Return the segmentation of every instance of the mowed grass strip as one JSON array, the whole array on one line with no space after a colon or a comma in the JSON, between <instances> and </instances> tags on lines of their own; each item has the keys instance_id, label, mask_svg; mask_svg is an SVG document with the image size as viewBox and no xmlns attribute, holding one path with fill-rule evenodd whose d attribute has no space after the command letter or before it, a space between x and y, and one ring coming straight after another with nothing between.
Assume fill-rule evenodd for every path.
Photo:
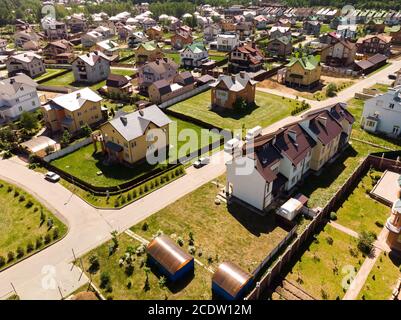
<instances>
[{"instance_id":1,"label":"mowed grass strip","mask_svg":"<svg viewBox=\"0 0 401 320\"><path fill-rule=\"evenodd\" d=\"M401 275L400 269L401 263L401 258L393 254L381 253L369 275L357 299L370 300L386 300L390 299L392 292L395 288L397 281Z\"/></svg>"},{"instance_id":2,"label":"mowed grass strip","mask_svg":"<svg viewBox=\"0 0 401 320\"><path fill-rule=\"evenodd\" d=\"M361 253L357 250L357 240L346 234L328 225L326 225L323 231L319 233L309 247L295 265L287 276L286 279L297 285L317 299L325 299L330 300L341 299L347 290L342 288L351 282L350 275L355 274L364 260Z\"/></svg>"},{"instance_id":3,"label":"mowed grass strip","mask_svg":"<svg viewBox=\"0 0 401 320\"><path fill-rule=\"evenodd\" d=\"M256 93L256 103L257 107L251 109L245 114L238 114L236 111L230 110L220 113L210 110L211 100L211 92L210 90L176 104L170 107L171 110L185 115L192 118L199 119L214 126L224 129L234 130L235 129L241 129L243 125L247 128L252 128L258 125L265 127L270 125L290 115L292 110L301 105L301 102L258 91Z\"/></svg>"},{"instance_id":4,"label":"mowed grass strip","mask_svg":"<svg viewBox=\"0 0 401 320\"><path fill-rule=\"evenodd\" d=\"M127 263L120 264L120 259L124 254L132 248L134 252L141 245L138 241L131 238L127 234L122 234L117 237L119 244L117 250L110 255L109 248L112 244L112 240L106 243L86 254L82 259L85 271L89 273L90 265L89 258L93 256L97 256L99 263L99 269L92 273L92 279L101 292L107 299L122 300L157 300L172 299L176 300L181 299L211 299L211 280L212 274L195 263L194 278L188 278L181 282L174 284L167 282L165 287L160 286L159 282L161 275L156 268L150 268L148 275L148 287L145 286L147 265L146 260L146 253L138 254L133 254L132 273L127 270ZM110 278L110 288L102 288L101 283L101 276L102 272L108 274Z\"/></svg>"},{"instance_id":5,"label":"mowed grass strip","mask_svg":"<svg viewBox=\"0 0 401 320\"><path fill-rule=\"evenodd\" d=\"M67 227L48 210L44 207L32 196L23 190L4 181L0 181L0 200L2 204L0 212L0 255L8 261L8 253L13 251L15 258L8 263L11 264L17 261L17 248L21 247L24 253L20 258L24 257L37 251L57 239L53 239L54 229L57 228L58 232L58 238L64 236L67 231ZM53 228L49 229L46 222L50 218L53 222ZM45 243L44 238L48 233L50 237L50 243ZM41 222L41 210L43 210L45 220ZM33 245L33 250L27 250L28 243ZM42 244L37 246L36 241L40 237Z\"/></svg>"},{"instance_id":6,"label":"mowed grass strip","mask_svg":"<svg viewBox=\"0 0 401 320\"><path fill-rule=\"evenodd\" d=\"M254 212L235 204L228 206L224 203L216 206L215 199L224 183L224 177L219 177L220 188L210 182L149 217L144 221L134 226L130 229L148 240L159 231L170 236L178 242L182 239L182 248L188 251L190 244L190 235L192 235L196 252L195 256L204 263L215 268L223 261L230 261L235 263L245 270L251 273L282 239L287 235L286 231L275 224L274 216L269 214L263 217Z\"/></svg>"}]
</instances>

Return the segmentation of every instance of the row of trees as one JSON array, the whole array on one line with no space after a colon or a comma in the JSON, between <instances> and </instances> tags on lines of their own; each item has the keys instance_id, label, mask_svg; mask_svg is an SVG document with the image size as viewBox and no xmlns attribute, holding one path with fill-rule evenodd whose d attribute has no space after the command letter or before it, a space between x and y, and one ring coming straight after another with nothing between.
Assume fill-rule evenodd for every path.
<instances>
[{"instance_id":1,"label":"row of trees","mask_svg":"<svg viewBox=\"0 0 401 320\"><path fill-rule=\"evenodd\" d=\"M347 5L351 5L355 7L355 8L372 9L397 10L401 10L401 4L399 0L392 0L384 2L377 1L361 0L338 0L334 2L331 0L286 0L283 2L289 6L302 7L322 6L335 7L341 8Z\"/></svg>"}]
</instances>

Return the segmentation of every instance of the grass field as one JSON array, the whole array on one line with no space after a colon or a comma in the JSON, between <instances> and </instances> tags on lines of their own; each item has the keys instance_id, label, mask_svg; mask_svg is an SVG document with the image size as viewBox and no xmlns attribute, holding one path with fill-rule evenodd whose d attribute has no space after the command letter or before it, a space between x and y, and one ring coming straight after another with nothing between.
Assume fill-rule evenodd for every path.
<instances>
[{"instance_id":1,"label":"grass field","mask_svg":"<svg viewBox=\"0 0 401 320\"><path fill-rule=\"evenodd\" d=\"M35 77L35 81L39 81L54 75L61 73L65 71L64 69L46 69L46 73L36 78Z\"/></svg>"},{"instance_id":2,"label":"grass field","mask_svg":"<svg viewBox=\"0 0 401 320\"><path fill-rule=\"evenodd\" d=\"M286 236L287 232L276 224L273 215L267 215L263 217L236 204L227 205L223 203L219 205L214 204L215 198L220 190L215 184L209 182L196 190L146 219L147 229L143 230L144 222L137 224L130 229L148 240L160 230L174 239L181 237L184 242L183 247L186 251L189 244L189 234L192 233L196 250L196 257L202 262L215 268L223 261L232 261L247 271L253 271L280 241ZM224 177L218 179L221 187L224 182Z\"/></svg>"},{"instance_id":3,"label":"grass field","mask_svg":"<svg viewBox=\"0 0 401 320\"><path fill-rule=\"evenodd\" d=\"M15 257L7 264L11 264L22 258L42 249L49 244L65 235L67 231L67 227L49 211L45 208L31 195L17 187L0 180L0 200L2 204L0 212L0 255L7 261L9 252L13 252ZM53 228L49 229L47 225L47 219L53 219ZM22 255L17 258L17 249L19 246L22 250ZM44 237L48 234L51 240L45 244ZM41 209L42 210L46 220L41 222ZM58 229L58 236L54 238L54 229ZM32 248L28 249L28 244L32 244ZM0 270L4 266L0 266Z\"/></svg>"},{"instance_id":4,"label":"grass field","mask_svg":"<svg viewBox=\"0 0 401 320\"><path fill-rule=\"evenodd\" d=\"M256 103L257 107L249 110L247 114L239 115L234 111L227 111L224 113L218 113L209 109L211 102L211 91L207 91L170 107L171 110L193 118L200 119L214 126L229 130L241 129L244 124L248 129L259 125L265 127L277 121L290 115L292 110L302 103L289 99L284 99L281 97L257 91L256 94Z\"/></svg>"},{"instance_id":5,"label":"grass field","mask_svg":"<svg viewBox=\"0 0 401 320\"><path fill-rule=\"evenodd\" d=\"M391 254L381 253L372 270L369 275L367 280L364 285L357 299L372 300L387 300L390 298L397 281L401 277L400 269L401 263L401 259Z\"/></svg>"},{"instance_id":6,"label":"grass field","mask_svg":"<svg viewBox=\"0 0 401 320\"><path fill-rule=\"evenodd\" d=\"M374 178L380 178L382 173L373 171L364 177L357 187L343 204L337 213L338 223L359 233L363 231L369 231L378 235L382 229L384 224L390 213L390 208L382 204L371 198L368 194L374 186L375 182Z\"/></svg>"},{"instance_id":7,"label":"grass field","mask_svg":"<svg viewBox=\"0 0 401 320\"><path fill-rule=\"evenodd\" d=\"M317 299L333 300L342 298L346 291L343 286L349 284L346 280L355 268L356 273L364 259L358 251L356 247L356 240L348 235L339 231L327 224L324 229L320 234L316 236L314 241L293 268L291 272L287 275L286 279L296 284Z\"/></svg>"},{"instance_id":8,"label":"grass field","mask_svg":"<svg viewBox=\"0 0 401 320\"><path fill-rule=\"evenodd\" d=\"M71 86L80 88L81 87L85 87L89 86L92 90L97 90L104 86L106 82L105 80L100 82L96 84L89 85L84 83L79 83L75 82L74 76L72 71L68 73L48 81L41 83L41 85L46 86ZM129 70L113 69L112 68L111 73L121 75L132 75L133 71Z\"/></svg>"},{"instance_id":9,"label":"grass field","mask_svg":"<svg viewBox=\"0 0 401 320\"><path fill-rule=\"evenodd\" d=\"M141 244L124 233L118 236L119 247L112 255L109 255L109 247L112 243L111 241L93 250L87 254L82 259L86 273L90 267L89 258L94 255L99 259L99 270L92 275L92 279L96 285L107 299L124 300L160 300L169 299L173 300L184 299L200 299L202 300L211 299L211 273L199 265L195 264L195 269L194 276L176 284L167 283L165 287L159 285L160 275L156 269L152 268L148 274L149 284L145 289L146 269L146 263L145 254L134 254L132 263L133 271L131 275L127 270L127 265L120 265L119 259L131 248L135 249ZM110 276L111 291L107 288L102 288L100 277L101 273L106 273Z\"/></svg>"}]
</instances>

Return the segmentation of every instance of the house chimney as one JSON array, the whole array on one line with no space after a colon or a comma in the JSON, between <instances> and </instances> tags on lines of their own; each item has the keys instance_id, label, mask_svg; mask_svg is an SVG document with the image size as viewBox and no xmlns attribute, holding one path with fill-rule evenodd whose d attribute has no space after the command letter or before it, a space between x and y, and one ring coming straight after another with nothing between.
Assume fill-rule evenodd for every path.
<instances>
[{"instance_id":1,"label":"house chimney","mask_svg":"<svg viewBox=\"0 0 401 320\"><path fill-rule=\"evenodd\" d=\"M317 118L318 120L322 125L322 126L326 127L327 123L327 117L321 116L320 116Z\"/></svg>"},{"instance_id":2,"label":"house chimney","mask_svg":"<svg viewBox=\"0 0 401 320\"><path fill-rule=\"evenodd\" d=\"M244 71L240 71L240 77L243 79L245 79L245 76L246 72Z\"/></svg>"},{"instance_id":3,"label":"house chimney","mask_svg":"<svg viewBox=\"0 0 401 320\"><path fill-rule=\"evenodd\" d=\"M236 76L235 75L231 75L231 79L234 84L236 81Z\"/></svg>"},{"instance_id":4,"label":"house chimney","mask_svg":"<svg viewBox=\"0 0 401 320\"><path fill-rule=\"evenodd\" d=\"M256 49L256 43L254 42L253 41L251 45L253 49Z\"/></svg>"},{"instance_id":5,"label":"house chimney","mask_svg":"<svg viewBox=\"0 0 401 320\"><path fill-rule=\"evenodd\" d=\"M15 78L10 78L10 84L14 84L15 82Z\"/></svg>"},{"instance_id":6,"label":"house chimney","mask_svg":"<svg viewBox=\"0 0 401 320\"><path fill-rule=\"evenodd\" d=\"M120 119L123 125L126 126L127 126L128 120L126 117L122 116L121 115Z\"/></svg>"},{"instance_id":7,"label":"house chimney","mask_svg":"<svg viewBox=\"0 0 401 320\"><path fill-rule=\"evenodd\" d=\"M296 142L297 134L294 130L288 130L287 133L289 137L294 141L292 142Z\"/></svg>"},{"instance_id":8,"label":"house chimney","mask_svg":"<svg viewBox=\"0 0 401 320\"><path fill-rule=\"evenodd\" d=\"M140 116L144 116L144 113L142 109L140 109L139 112Z\"/></svg>"}]
</instances>

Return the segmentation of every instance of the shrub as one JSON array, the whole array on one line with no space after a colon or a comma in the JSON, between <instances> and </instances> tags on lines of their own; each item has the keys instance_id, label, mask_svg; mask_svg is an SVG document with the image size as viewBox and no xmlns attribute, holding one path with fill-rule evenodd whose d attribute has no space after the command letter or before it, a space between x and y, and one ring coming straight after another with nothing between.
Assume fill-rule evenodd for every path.
<instances>
[{"instance_id":1,"label":"shrub","mask_svg":"<svg viewBox=\"0 0 401 320\"><path fill-rule=\"evenodd\" d=\"M381 221L376 221L375 224L377 227L382 228L384 227L383 223L379 222Z\"/></svg>"},{"instance_id":2,"label":"shrub","mask_svg":"<svg viewBox=\"0 0 401 320\"><path fill-rule=\"evenodd\" d=\"M111 282L110 275L106 272L102 272L100 276L100 287L104 289L105 288L109 286L110 286Z\"/></svg>"},{"instance_id":3,"label":"shrub","mask_svg":"<svg viewBox=\"0 0 401 320\"><path fill-rule=\"evenodd\" d=\"M15 190L14 195L15 198L19 196L20 194L18 190Z\"/></svg>"},{"instance_id":4,"label":"shrub","mask_svg":"<svg viewBox=\"0 0 401 320\"><path fill-rule=\"evenodd\" d=\"M188 252L192 255L194 255L196 251L196 248L194 246L190 245L189 247L188 245Z\"/></svg>"},{"instance_id":5,"label":"shrub","mask_svg":"<svg viewBox=\"0 0 401 320\"><path fill-rule=\"evenodd\" d=\"M32 252L34 250L34 246L32 242L28 242L26 250L27 254L28 253Z\"/></svg>"},{"instance_id":6,"label":"shrub","mask_svg":"<svg viewBox=\"0 0 401 320\"><path fill-rule=\"evenodd\" d=\"M166 277L162 276L159 279L158 283L160 288L164 289L166 287L167 281Z\"/></svg>"},{"instance_id":7,"label":"shrub","mask_svg":"<svg viewBox=\"0 0 401 320\"><path fill-rule=\"evenodd\" d=\"M116 198L114 202L114 207L116 208L120 206L120 203L118 198Z\"/></svg>"},{"instance_id":8,"label":"shrub","mask_svg":"<svg viewBox=\"0 0 401 320\"><path fill-rule=\"evenodd\" d=\"M35 245L36 249L40 248L42 246L43 242L42 237L38 237L36 240Z\"/></svg>"},{"instance_id":9,"label":"shrub","mask_svg":"<svg viewBox=\"0 0 401 320\"><path fill-rule=\"evenodd\" d=\"M48 218L47 223L47 227L50 229L53 227L54 223L52 218Z\"/></svg>"},{"instance_id":10,"label":"shrub","mask_svg":"<svg viewBox=\"0 0 401 320\"><path fill-rule=\"evenodd\" d=\"M177 240L177 244L182 247L184 245L184 241L182 237L178 237Z\"/></svg>"},{"instance_id":11,"label":"shrub","mask_svg":"<svg viewBox=\"0 0 401 320\"><path fill-rule=\"evenodd\" d=\"M25 196L24 195L20 195L19 200L19 202L24 202L25 200Z\"/></svg>"},{"instance_id":12,"label":"shrub","mask_svg":"<svg viewBox=\"0 0 401 320\"><path fill-rule=\"evenodd\" d=\"M28 200L27 204L24 206L28 209L31 208L33 206L33 202L30 200Z\"/></svg>"},{"instance_id":13,"label":"shrub","mask_svg":"<svg viewBox=\"0 0 401 320\"><path fill-rule=\"evenodd\" d=\"M127 196L127 200L129 203L132 199L132 197L130 193L128 193Z\"/></svg>"},{"instance_id":14,"label":"shrub","mask_svg":"<svg viewBox=\"0 0 401 320\"><path fill-rule=\"evenodd\" d=\"M333 243L334 241L332 237L328 236L326 239L326 240L329 245L333 245Z\"/></svg>"},{"instance_id":15,"label":"shrub","mask_svg":"<svg viewBox=\"0 0 401 320\"><path fill-rule=\"evenodd\" d=\"M49 233L46 233L45 237L44 235L44 242L45 244L49 244L51 241L51 237Z\"/></svg>"},{"instance_id":16,"label":"shrub","mask_svg":"<svg viewBox=\"0 0 401 320\"><path fill-rule=\"evenodd\" d=\"M6 260L5 259L3 256L0 256L0 268L4 266L6 264Z\"/></svg>"},{"instance_id":17,"label":"shrub","mask_svg":"<svg viewBox=\"0 0 401 320\"><path fill-rule=\"evenodd\" d=\"M335 212L331 212L330 215L330 220L334 220L333 221L337 220L337 214Z\"/></svg>"},{"instance_id":18,"label":"shrub","mask_svg":"<svg viewBox=\"0 0 401 320\"><path fill-rule=\"evenodd\" d=\"M15 256L14 252L10 251L9 251L7 255L7 262L11 262L12 261L15 259Z\"/></svg>"},{"instance_id":19,"label":"shrub","mask_svg":"<svg viewBox=\"0 0 401 320\"><path fill-rule=\"evenodd\" d=\"M126 202L126 198L125 195L122 195L121 198L121 203L123 206Z\"/></svg>"},{"instance_id":20,"label":"shrub","mask_svg":"<svg viewBox=\"0 0 401 320\"><path fill-rule=\"evenodd\" d=\"M8 186L7 191L9 193L14 189L10 186Z\"/></svg>"},{"instance_id":21,"label":"shrub","mask_svg":"<svg viewBox=\"0 0 401 320\"><path fill-rule=\"evenodd\" d=\"M59 233L58 228L54 228L53 233L53 240L54 240L58 239L59 235Z\"/></svg>"},{"instance_id":22,"label":"shrub","mask_svg":"<svg viewBox=\"0 0 401 320\"><path fill-rule=\"evenodd\" d=\"M137 194L136 190L133 190L132 195L132 196L134 200L137 196Z\"/></svg>"},{"instance_id":23,"label":"shrub","mask_svg":"<svg viewBox=\"0 0 401 320\"><path fill-rule=\"evenodd\" d=\"M24 256L24 252L25 253L22 247L18 247L16 251L17 255L16 256L18 259Z\"/></svg>"},{"instance_id":24,"label":"shrub","mask_svg":"<svg viewBox=\"0 0 401 320\"><path fill-rule=\"evenodd\" d=\"M144 231L147 231L148 229L148 223L145 221L142 225L141 229Z\"/></svg>"},{"instance_id":25,"label":"shrub","mask_svg":"<svg viewBox=\"0 0 401 320\"><path fill-rule=\"evenodd\" d=\"M376 235L374 233L365 231L362 231L359 235L358 241L358 245L357 246L360 251L366 255L370 253L373 248L373 244L376 239Z\"/></svg>"},{"instance_id":26,"label":"shrub","mask_svg":"<svg viewBox=\"0 0 401 320\"><path fill-rule=\"evenodd\" d=\"M130 264L128 265L127 265L125 269L125 273L128 277L132 275L134 271L134 266Z\"/></svg>"},{"instance_id":27,"label":"shrub","mask_svg":"<svg viewBox=\"0 0 401 320\"><path fill-rule=\"evenodd\" d=\"M131 289L132 285L132 282L129 280L127 283L126 287L128 288L126 289Z\"/></svg>"}]
</instances>

